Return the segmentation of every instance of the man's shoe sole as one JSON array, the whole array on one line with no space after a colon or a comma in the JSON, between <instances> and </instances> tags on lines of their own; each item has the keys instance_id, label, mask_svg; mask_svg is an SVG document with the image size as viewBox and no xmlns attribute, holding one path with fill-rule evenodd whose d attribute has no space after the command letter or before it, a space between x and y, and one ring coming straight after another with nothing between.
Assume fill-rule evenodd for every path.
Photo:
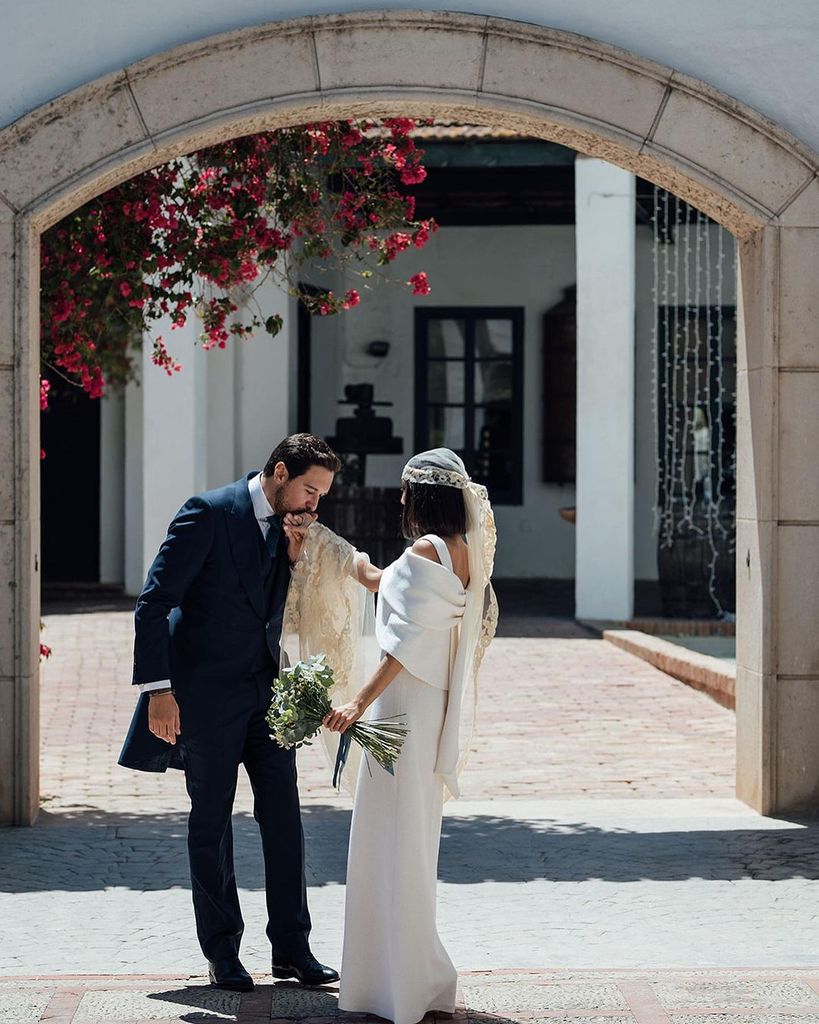
<instances>
[{"instance_id":1,"label":"man's shoe sole","mask_svg":"<svg viewBox=\"0 0 819 1024\"><path fill-rule=\"evenodd\" d=\"M210 978L210 986L222 990L244 992L252 991L255 987L253 981L245 982L220 982Z\"/></svg>"},{"instance_id":2,"label":"man's shoe sole","mask_svg":"<svg viewBox=\"0 0 819 1024\"><path fill-rule=\"evenodd\" d=\"M290 980L295 979L301 984L310 987L321 987L325 985L333 984L339 980L338 976L323 981L311 982L304 981L302 975L298 972L292 969L276 968L271 968L272 977L279 980Z\"/></svg>"}]
</instances>

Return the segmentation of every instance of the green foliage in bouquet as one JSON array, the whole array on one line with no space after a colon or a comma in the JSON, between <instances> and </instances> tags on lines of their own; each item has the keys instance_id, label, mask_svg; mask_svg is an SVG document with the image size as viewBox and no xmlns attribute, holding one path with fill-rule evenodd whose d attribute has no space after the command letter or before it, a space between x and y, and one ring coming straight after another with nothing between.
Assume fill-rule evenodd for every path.
<instances>
[{"instance_id":1,"label":"green foliage in bouquet","mask_svg":"<svg viewBox=\"0 0 819 1024\"><path fill-rule=\"evenodd\" d=\"M334 684L333 671L322 654L309 658L281 671L279 677L273 681L271 703L266 719L272 731L270 736L284 749L309 745L310 741L318 732L326 715L333 709L328 695ZM409 729L394 721L381 720L377 721L358 721L340 737L344 760L350 739L355 741L391 774ZM340 765L336 765L336 778L340 773Z\"/></svg>"}]
</instances>

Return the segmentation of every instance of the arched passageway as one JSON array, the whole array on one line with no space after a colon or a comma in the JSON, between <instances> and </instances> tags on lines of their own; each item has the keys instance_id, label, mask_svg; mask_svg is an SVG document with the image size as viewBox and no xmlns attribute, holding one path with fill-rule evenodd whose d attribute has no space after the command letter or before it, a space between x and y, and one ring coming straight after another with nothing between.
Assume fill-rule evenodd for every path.
<instances>
[{"instance_id":1,"label":"arched passageway","mask_svg":"<svg viewBox=\"0 0 819 1024\"><path fill-rule=\"evenodd\" d=\"M318 119L405 114L515 127L527 135L552 140L626 168L676 193L727 227L740 239L741 299L738 387L738 724L738 794L761 811L819 804L819 756L814 739L819 723L819 652L814 635L819 611L819 490L814 454L819 443L819 333L814 286L819 268L819 188L816 155L757 114L703 84L602 43L528 25L461 14L389 13L309 18L265 25L191 44L136 64L48 103L0 133L0 544L0 560L9 583L0 596L0 822L32 822L38 809L38 656L39 592L38 293L39 233L70 210L119 181L185 152L240 134Z\"/></svg>"}]
</instances>

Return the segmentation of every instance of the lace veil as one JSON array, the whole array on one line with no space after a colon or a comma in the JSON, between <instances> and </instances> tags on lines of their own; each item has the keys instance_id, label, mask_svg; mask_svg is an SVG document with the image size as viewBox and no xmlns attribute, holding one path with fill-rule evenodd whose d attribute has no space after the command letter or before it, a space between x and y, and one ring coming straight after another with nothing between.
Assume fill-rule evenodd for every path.
<instances>
[{"instance_id":1,"label":"lace veil","mask_svg":"<svg viewBox=\"0 0 819 1024\"><path fill-rule=\"evenodd\" d=\"M317 521L308 529L303 554L293 570L284 611L281 642L281 665L288 665L322 653L333 670L335 685L329 696L335 706L349 702L377 668L380 654L375 639L374 606L373 595L358 582L360 567L369 563L369 557ZM354 742L350 748L347 765L341 777L345 788L353 794L358 773L361 748ZM338 747L338 735L322 729L320 736L330 764L334 764Z\"/></svg>"}]
</instances>

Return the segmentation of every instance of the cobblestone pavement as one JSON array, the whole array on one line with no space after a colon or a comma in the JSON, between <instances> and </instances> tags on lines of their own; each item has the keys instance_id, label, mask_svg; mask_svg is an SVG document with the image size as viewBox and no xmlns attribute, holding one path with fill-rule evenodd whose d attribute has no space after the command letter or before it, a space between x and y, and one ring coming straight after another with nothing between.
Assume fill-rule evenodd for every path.
<instances>
[{"instance_id":1,"label":"cobblestone pavement","mask_svg":"<svg viewBox=\"0 0 819 1024\"><path fill-rule=\"evenodd\" d=\"M819 929L815 909L819 830L809 823L761 818L733 799L734 716L705 697L569 623L554 623L547 635L496 639L485 665L476 749L464 778L465 799L447 804L440 869L439 916L442 936L462 974L463 1018L486 1022L602 1019L617 1024L754 1024L819 1023ZM125 771L114 764L135 697L129 687L131 615L110 613L47 616L44 640L56 649L43 680L43 814L36 828L0 830L0 1019L5 1024L184 1021L196 1024L209 1018L254 1022L276 1018L331 1018L336 1012L334 993L263 984L245 998L213 992L205 986L193 928L185 848L185 792L179 772L160 777ZM329 788L329 768L316 747L300 756L314 950L329 963L339 962L349 804ZM242 961L265 983L266 956L260 847L246 784L240 790L235 821L237 872L246 923Z\"/></svg>"},{"instance_id":2,"label":"cobblestone pavement","mask_svg":"<svg viewBox=\"0 0 819 1024\"><path fill-rule=\"evenodd\" d=\"M616 1024L816 1024L819 1020L819 971L718 972L520 971L471 972L460 975L461 1005L454 1016L428 1015L429 1024L453 1020L459 1024L493 1024L545 1022ZM204 978L184 976L122 976L116 979L84 978L23 979L0 982L0 1019L11 1024L144 1024L158 1021L177 1022L235 1021L239 1024L272 1024L306 1017L318 1024L333 1024L337 1018L360 1022L368 1018L336 1010L336 990L306 991L288 984L260 984L248 994L220 993L208 987Z\"/></svg>"}]
</instances>

